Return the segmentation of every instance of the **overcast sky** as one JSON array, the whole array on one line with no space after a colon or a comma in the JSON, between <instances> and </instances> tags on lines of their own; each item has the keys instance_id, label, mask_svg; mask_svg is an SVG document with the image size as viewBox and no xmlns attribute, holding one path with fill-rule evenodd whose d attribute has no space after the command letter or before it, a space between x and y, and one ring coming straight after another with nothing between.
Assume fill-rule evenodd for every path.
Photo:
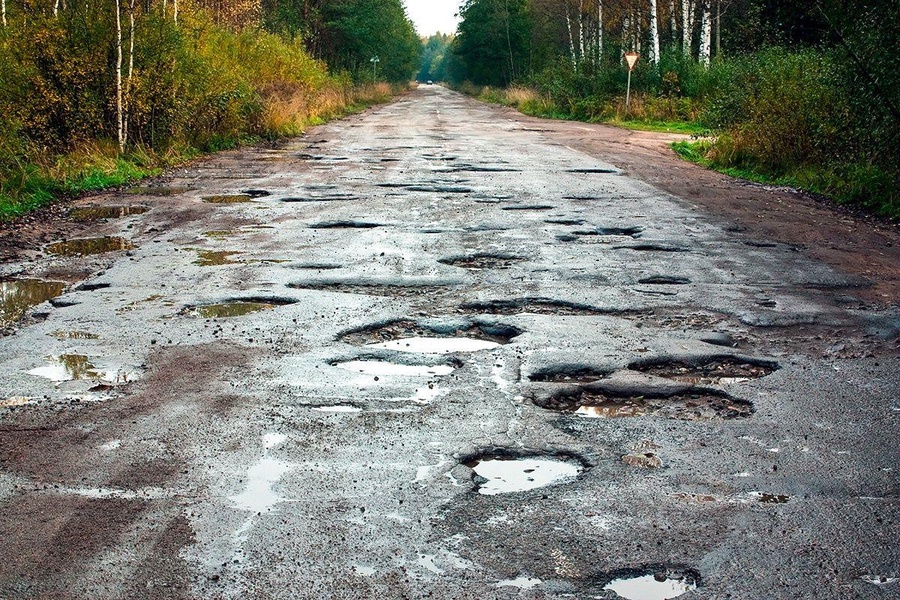
<instances>
[{"instance_id":1,"label":"overcast sky","mask_svg":"<svg viewBox=\"0 0 900 600\"><path fill-rule=\"evenodd\" d=\"M458 20L454 15L458 12L461 0L404 0L409 17L414 23L419 34L427 37L439 31L443 33L454 33Z\"/></svg>"}]
</instances>

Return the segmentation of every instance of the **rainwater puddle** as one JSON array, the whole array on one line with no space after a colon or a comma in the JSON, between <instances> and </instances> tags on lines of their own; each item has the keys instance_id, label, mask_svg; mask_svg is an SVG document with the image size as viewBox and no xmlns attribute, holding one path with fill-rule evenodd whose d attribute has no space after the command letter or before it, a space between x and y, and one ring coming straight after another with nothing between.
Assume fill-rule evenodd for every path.
<instances>
[{"instance_id":1,"label":"rainwater puddle","mask_svg":"<svg viewBox=\"0 0 900 600\"><path fill-rule=\"evenodd\" d=\"M363 360L336 363L332 365L345 370L376 376L428 377L433 376L446 376L456 369L450 365L441 365L427 366L396 364L384 361Z\"/></svg>"},{"instance_id":2,"label":"rainwater puddle","mask_svg":"<svg viewBox=\"0 0 900 600\"><path fill-rule=\"evenodd\" d=\"M508 268L514 264L526 259L523 257L507 254L478 253L472 255L447 258L438 260L439 263L469 269L492 269L490 268L503 269Z\"/></svg>"},{"instance_id":3,"label":"rainwater puddle","mask_svg":"<svg viewBox=\"0 0 900 600\"><path fill-rule=\"evenodd\" d=\"M233 264L238 264L241 262L239 261L230 260L229 257L240 253L236 251L216 251L202 250L198 252L199 259L193 263L200 266L217 266Z\"/></svg>"},{"instance_id":4,"label":"rainwater puddle","mask_svg":"<svg viewBox=\"0 0 900 600\"><path fill-rule=\"evenodd\" d=\"M475 473L473 480L476 484L478 493L484 495L493 495L520 492L568 482L576 478L584 469L580 463L571 459L548 457L527 457L487 456L466 463Z\"/></svg>"},{"instance_id":5,"label":"rainwater puddle","mask_svg":"<svg viewBox=\"0 0 900 600\"><path fill-rule=\"evenodd\" d=\"M238 235L238 232L226 230L212 230L212 231L203 232L203 236L211 238L221 238L233 236Z\"/></svg>"},{"instance_id":6,"label":"rainwater puddle","mask_svg":"<svg viewBox=\"0 0 900 600\"><path fill-rule=\"evenodd\" d=\"M234 194L230 195L224 195L206 196L201 199L206 203L223 204L244 203L251 202L252 200L251 196L246 194Z\"/></svg>"},{"instance_id":7,"label":"rainwater puddle","mask_svg":"<svg viewBox=\"0 0 900 600\"><path fill-rule=\"evenodd\" d=\"M65 257L82 256L98 254L110 252L131 250L135 247L127 240L121 237L115 236L108 236L106 237L79 239L57 242L48 245L45 249L47 253Z\"/></svg>"},{"instance_id":8,"label":"rainwater puddle","mask_svg":"<svg viewBox=\"0 0 900 600\"><path fill-rule=\"evenodd\" d=\"M234 502L238 509L257 513L269 511L284 499L274 491L273 487L290 468L288 463L269 457L265 457L252 466L247 473L245 490L240 494L228 497Z\"/></svg>"},{"instance_id":9,"label":"rainwater puddle","mask_svg":"<svg viewBox=\"0 0 900 600\"><path fill-rule=\"evenodd\" d=\"M62 294L67 284L61 282L45 281L36 279L13 279L0 281L0 327L10 325L22 317L30 308Z\"/></svg>"},{"instance_id":10,"label":"rainwater puddle","mask_svg":"<svg viewBox=\"0 0 900 600\"><path fill-rule=\"evenodd\" d=\"M312 411L326 413L357 413L362 412L362 408L351 405L333 405L329 406L325 406L315 407L311 409Z\"/></svg>"},{"instance_id":11,"label":"rainwater puddle","mask_svg":"<svg viewBox=\"0 0 900 600\"><path fill-rule=\"evenodd\" d=\"M680 382L701 385L740 383L764 377L771 374L779 368L777 363L766 361L752 361L729 357L719 357L696 364L680 361L669 361L641 363L629 365L631 369Z\"/></svg>"},{"instance_id":12,"label":"rainwater puddle","mask_svg":"<svg viewBox=\"0 0 900 600\"><path fill-rule=\"evenodd\" d=\"M664 572L662 573L615 579L605 586L603 590L609 590L614 592L619 596L627 600L670 600L697 588L695 579L687 574L669 574Z\"/></svg>"},{"instance_id":13,"label":"rainwater puddle","mask_svg":"<svg viewBox=\"0 0 900 600\"><path fill-rule=\"evenodd\" d=\"M143 206L88 206L73 208L69 214L70 218L81 221L90 221L94 220L123 218L127 216L143 214L149 211L149 207Z\"/></svg>"},{"instance_id":14,"label":"rainwater puddle","mask_svg":"<svg viewBox=\"0 0 900 600\"><path fill-rule=\"evenodd\" d=\"M139 186L127 189L124 193L135 195L171 196L183 194L192 191L192 188L180 187L161 187Z\"/></svg>"},{"instance_id":15,"label":"rainwater puddle","mask_svg":"<svg viewBox=\"0 0 900 600\"><path fill-rule=\"evenodd\" d=\"M608 419L638 417L652 415L673 419L698 421L721 420L750 417L754 409L751 402L730 397L726 394L711 390L701 390L656 397L633 395L628 396L593 390L582 389L575 391L563 390L546 397L535 397L533 400L536 405L546 409L573 413L579 417Z\"/></svg>"},{"instance_id":16,"label":"rainwater puddle","mask_svg":"<svg viewBox=\"0 0 900 600\"><path fill-rule=\"evenodd\" d=\"M133 373L130 374L122 370L118 371L104 371L96 368L85 355L73 354L64 354L57 357L48 358L53 364L29 370L27 374L43 377L57 383L66 381L83 380L101 380L111 382L127 382L137 376Z\"/></svg>"},{"instance_id":17,"label":"rainwater puddle","mask_svg":"<svg viewBox=\"0 0 900 600\"><path fill-rule=\"evenodd\" d=\"M386 349L412 353L437 354L444 354L458 352L474 352L498 347L502 344L493 341L459 337L459 338L411 337L367 345L369 348Z\"/></svg>"},{"instance_id":18,"label":"rainwater puddle","mask_svg":"<svg viewBox=\"0 0 900 600\"><path fill-rule=\"evenodd\" d=\"M260 311L274 309L277 305L269 303L246 301L237 301L225 303L198 306L193 309L194 313L203 318L228 318L242 316Z\"/></svg>"},{"instance_id":19,"label":"rainwater puddle","mask_svg":"<svg viewBox=\"0 0 900 600\"><path fill-rule=\"evenodd\" d=\"M495 587L513 587L526 590L534 588L543 583L541 579L521 576L514 579L502 580L495 584Z\"/></svg>"},{"instance_id":20,"label":"rainwater puddle","mask_svg":"<svg viewBox=\"0 0 900 600\"><path fill-rule=\"evenodd\" d=\"M609 373L604 371L597 370L590 367L573 366L571 367L561 367L552 369L542 370L529 375L528 380L535 382L572 383L590 383L607 377Z\"/></svg>"}]
</instances>

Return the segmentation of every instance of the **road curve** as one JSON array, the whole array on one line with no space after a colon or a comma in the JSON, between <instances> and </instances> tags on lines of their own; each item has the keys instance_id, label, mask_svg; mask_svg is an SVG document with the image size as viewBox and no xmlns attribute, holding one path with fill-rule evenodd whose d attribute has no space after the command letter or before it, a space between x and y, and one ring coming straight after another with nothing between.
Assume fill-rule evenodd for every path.
<instances>
[{"instance_id":1,"label":"road curve","mask_svg":"<svg viewBox=\"0 0 900 600\"><path fill-rule=\"evenodd\" d=\"M221 153L169 174L147 188L79 200L79 207L146 206L144 214L85 215L94 236L119 236L106 247L50 247L1 266L0 275L65 283L51 301L28 306L0 342L0 598L655 598L827 599L896 597L899 592L897 440L900 406L897 310L871 309L853 295L865 282L807 258L790 246L742 236L716 217L575 148L546 128L437 86L423 86L391 104L318 128L287 144Z\"/></svg>"}]
</instances>

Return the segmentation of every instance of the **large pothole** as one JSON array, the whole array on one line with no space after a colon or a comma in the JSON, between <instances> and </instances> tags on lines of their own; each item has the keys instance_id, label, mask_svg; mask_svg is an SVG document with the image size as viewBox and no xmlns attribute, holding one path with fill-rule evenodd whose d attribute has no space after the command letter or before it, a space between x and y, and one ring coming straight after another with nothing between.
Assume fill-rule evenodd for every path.
<instances>
[{"instance_id":1,"label":"large pothole","mask_svg":"<svg viewBox=\"0 0 900 600\"><path fill-rule=\"evenodd\" d=\"M524 313L547 315L572 316L581 316L615 314L620 311L607 309L568 301L538 297L530 297L504 300L493 300L469 302L461 305L460 310L467 313L509 315L526 314Z\"/></svg>"},{"instance_id":2,"label":"large pothole","mask_svg":"<svg viewBox=\"0 0 900 600\"><path fill-rule=\"evenodd\" d=\"M614 592L617 596L626 600L671 600L697 588L701 581L699 573L692 569L677 568L662 566L651 566L639 569L624 569L607 574L601 578L607 581L602 589Z\"/></svg>"},{"instance_id":3,"label":"large pothole","mask_svg":"<svg viewBox=\"0 0 900 600\"><path fill-rule=\"evenodd\" d=\"M521 330L508 325L484 322L456 321L444 323L436 322L425 324L410 320L398 320L387 323L358 329L344 333L340 338L346 342L371 348L411 353L432 354L444 354L460 352L473 352L495 348L508 343L515 337L521 334Z\"/></svg>"},{"instance_id":4,"label":"large pothole","mask_svg":"<svg viewBox=\"0 0 900 600\"><path fill-rule=\"evenodd\" d=\"M362 295L401 298L423 296L434 297L446 291L448 286L436 285L395 285L379 283L357 283L312 281L308 282L289 283L288 287L295 289L332 292Z\"/></svg>"},{"instance_id":5,"label":"large pothole","mask_svg":"<svg viewBox=\"0 0 900 600\"><path fill-rule=\"evenodd\" d=\"M247 297L249 298L233 299L218 303L205 304L188 307L181 312L208 319L228 318L237 317L296 303L296 299L271 297Z\"/></svg>"},{"instance_id":6,"label":"large pothole","mask_svg":"<svg viewBox=\"0 0 900 600\"><path fill-rule=\"evenodd\" d=\"M772 361L767 361L726 356L719 356L695 361L667 360L641 361L630 365L630 369L684 383L699 385L709 385L735 383L740 383L768 376L779 368L778 364Z\"/></svg>"},{"instance_id":7,"label":"large pothole","mask_svg":"<svg viewBox=\"0 0 900 600\"><path fill-rule=\"evenodd\" d=\"M95 220L123 218L128 216L144 214L150 210L147 206L136 205L138 206L86 206L73 208L69 213L69 217L75 220L82 221L91 221Z\"/></svg>"},{"instance_id":8,"label":"large pothole","mask_svg":"<svg viewBox=\"0 0 900 600\"><path fill-rule=\"evenodd\" d=\"M11 279L0 281L0 327L5 327L19 320L32 307L56 297L62 294L66 287L67 283L34 279Z\"/></svg>"},{"instance_id":9,"label":"large pothole","mask_svg":"<svg viewBox=\"0 0 900 600\"><path fill-rule=\"evenodd\" d=\"M115 236L109 236L105 237L68 240L52 243L45 247L46 252L56 255L66 257L71 257L92 255L120 251L126 251L134 248L131 242L121 237Z\"/></svg>"},{"instance_id":10,"label":"large pothole","mask_svg":"<svg viewBox=\"0 0 900 600\"><path fill-rule=\"evenodd\" d=\"M494 451L464 459L461 463L473 470L472 480L478 493L482 495L494 495L524 492L544 487L563 484L573 481L588 468L583 462L572 456L563 454L517 453L502 451Z\"/></svg>"},{"instance_id":11,"label":"large pothole","mask_svg":"<svg viewBox=\"0 0 900 600\"><path fill-rule=\"evenodd\" d=\"M508 268L517 263L525 260L525 257L502 253L476 253L470 255L445 258L438 261L443 264L469 269L477 270L482 269L503 269Z\"/></svg>"}]
</instances>

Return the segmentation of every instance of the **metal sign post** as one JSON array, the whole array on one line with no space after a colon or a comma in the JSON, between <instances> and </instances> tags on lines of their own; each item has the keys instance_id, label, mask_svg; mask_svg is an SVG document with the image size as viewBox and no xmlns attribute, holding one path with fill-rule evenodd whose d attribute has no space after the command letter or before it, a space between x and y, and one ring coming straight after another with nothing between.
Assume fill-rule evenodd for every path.
<instances>
[{"instance_id":1,"label":"metal sign post","mask_svg":"<svg viewBox=\"0 0 900 600\"><path fill-rule=\"evenodd\" d=\"M636 52L626 52L624 55L628 68L628 74L626 98L626 117L629 111L630 101L630 94L631 74L638 60L639 56Z\"/></svg>"},{"instance_id":2,"label":"metal sign post","mask_svg":"<svg viewBox=\"0 0 900 600\"><path fill-rule=\"evenodd\" d=\"M370 59L370 61L373 65L373 84L377 83L376 82L376 75L377 63L381 61L380 60L378 56L375 56Z\"/></svg>"}]
</instances>

